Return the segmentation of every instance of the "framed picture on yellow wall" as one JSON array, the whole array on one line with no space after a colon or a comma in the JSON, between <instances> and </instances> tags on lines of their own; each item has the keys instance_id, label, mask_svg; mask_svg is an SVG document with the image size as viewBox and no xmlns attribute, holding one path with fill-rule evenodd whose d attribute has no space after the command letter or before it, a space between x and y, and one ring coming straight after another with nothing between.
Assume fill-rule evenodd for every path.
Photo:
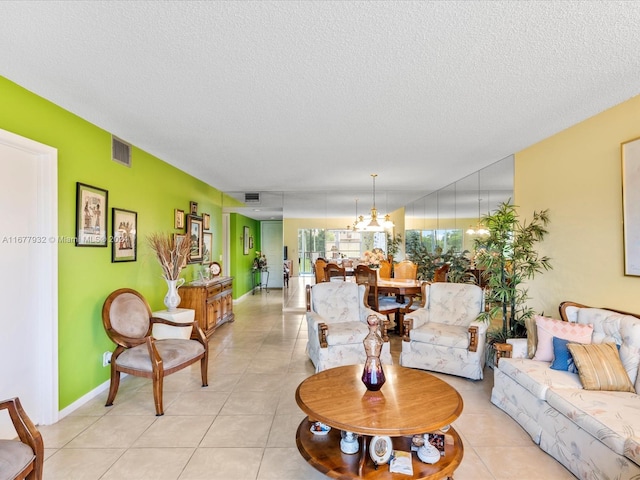
<instances>
[{"instance_id":1,"label":"framed picture on yellow wall","mask_svg":"<svg viewBox=\"0 0 640 480\"><path fill-rule=\"evenodd\" d=\"M640 138L637 138L621 144L622 166L623 220L625 275L634 276L640 276Z\"/></svg>"}]
</instances>

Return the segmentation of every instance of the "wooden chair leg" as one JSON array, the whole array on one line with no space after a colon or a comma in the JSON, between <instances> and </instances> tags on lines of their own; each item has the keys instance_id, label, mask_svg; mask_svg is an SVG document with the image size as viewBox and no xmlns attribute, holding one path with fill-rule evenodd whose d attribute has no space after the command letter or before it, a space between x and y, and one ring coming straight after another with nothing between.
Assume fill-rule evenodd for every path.
<instances>
[{"instance_id":1,"label":"wooden chair leg","mask_svg":"<svg viewBox=\"0 0 640 480\"><path fill-rule=\"evenodd\" d=\"M156 416L161 416L164 414L163 407L163 375L159 374L156 378L154 375L153 382L153 390L154 400L156 411Z\"/></svg>"},{"instance_id":2,"label":"wooden chair leg","mask_svg":"<svg viewBox=\"0 0 640 480\"><path fill-rule=\"evenodd\" d=\"M204 387L208 386L208 374L207 376L208 368L208 358L206 354L201 360L201 368L202 386Z\"/></svg>"},{"instance_id":3,"label":"wooden chair leg","mask_svg":"<svg viewBox=\"0 0 640 480\"><path fill-rule=\"evenodd\" d=\"M105 406L112 406L116 396L119 387L120 379L120 372L115 369L115 365L112 364L112 368L110 386L108 397Z\"/></svg>"}]
</instances>

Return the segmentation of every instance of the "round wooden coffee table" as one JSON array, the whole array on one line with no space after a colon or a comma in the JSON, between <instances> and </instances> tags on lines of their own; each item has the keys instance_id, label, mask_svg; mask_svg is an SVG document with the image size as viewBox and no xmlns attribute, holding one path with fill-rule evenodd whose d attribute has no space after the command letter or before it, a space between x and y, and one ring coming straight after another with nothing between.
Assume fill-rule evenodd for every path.
<instances>
[{"instance_id":1,"label":"round wooden coffee table","mask_svg":"<svg viewBox=\"0 0 640 480\"><path fill-rule=\"evenodd\" d=\"M457 432L451 427L447 432L450 440L445 447L445 455L433 465L422 462L412 453L414 476L391 474L387 466L375 467L367 452L368 436L383 435L392 437L393 447L397 450L410 451L412 435L433 432L452 423L462 412L463 402L459 393L445 382L426 372L398 366L384 365L386 382L378 393L368 391L361 380L363 365L352 365L325 370L306 379L296 388L296 403L308 416L298 427L296 441L300 453L316 469L333 478L348 479L355 478L378 479L404 478L427 479L437 479L451 477L463 458L463 444ZM345 454L340 451L340 430L350 431L361 435L362 440L359 456ZM333 427L325 437L311 434L310 427L316 420Z\"/></svg>"}]
</instances>

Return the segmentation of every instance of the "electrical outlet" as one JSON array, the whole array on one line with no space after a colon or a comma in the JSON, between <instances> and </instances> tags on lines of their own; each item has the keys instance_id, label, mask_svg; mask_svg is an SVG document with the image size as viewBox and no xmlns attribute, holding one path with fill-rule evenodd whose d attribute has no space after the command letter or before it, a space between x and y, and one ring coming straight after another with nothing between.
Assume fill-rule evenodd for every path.
<instances>
[{"instance_id":1,"label":"electrical outlet","mask_svg":"<svg viewBox=\"0 0 640 480\"><path fill-rule=\"evenodd\" d=\"M109 366L111 362L112 352L108 351L103 353L103 362L102 360L103 367Z\"/></svg>"}]
</instances>

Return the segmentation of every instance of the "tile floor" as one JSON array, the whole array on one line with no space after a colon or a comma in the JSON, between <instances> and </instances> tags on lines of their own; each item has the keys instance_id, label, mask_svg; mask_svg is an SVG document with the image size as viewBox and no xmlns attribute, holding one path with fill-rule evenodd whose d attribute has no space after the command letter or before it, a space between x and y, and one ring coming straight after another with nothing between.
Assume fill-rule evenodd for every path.
<instances>
[{"instance_id":1,"label":"tile floor","mask_svg":"<svg viewBox=\"0 0 640 480\"><path fill-rule=\"evenodd\" d=\"M194 366L167 377L164 386L165 416L155 417L150 380L133 377L124 378L113 407L105 408L106 391L54 425L40 427L47 450L43 477L48 480L133 479L315 480L327 478L308 465L295 447L295 430L304 416L295 403L294 394L297 385L315 371L305 353L307 331L304 319L304 286L312 278L291 278L289 289L264 291L246 296L234 305L236 320L219 328L210 340L209 387L201 388L198 367ZM465 401L464 412L454 424L465 445L464 459L455 476L456 480L511 479L574 479L566 469L539 449L513 420L489 402L493 371L487 369L484 380L476 382L439 374L460 392ZM392 351L399 352L400 339L393 337Z\"/></svg>"}]
</instances>

